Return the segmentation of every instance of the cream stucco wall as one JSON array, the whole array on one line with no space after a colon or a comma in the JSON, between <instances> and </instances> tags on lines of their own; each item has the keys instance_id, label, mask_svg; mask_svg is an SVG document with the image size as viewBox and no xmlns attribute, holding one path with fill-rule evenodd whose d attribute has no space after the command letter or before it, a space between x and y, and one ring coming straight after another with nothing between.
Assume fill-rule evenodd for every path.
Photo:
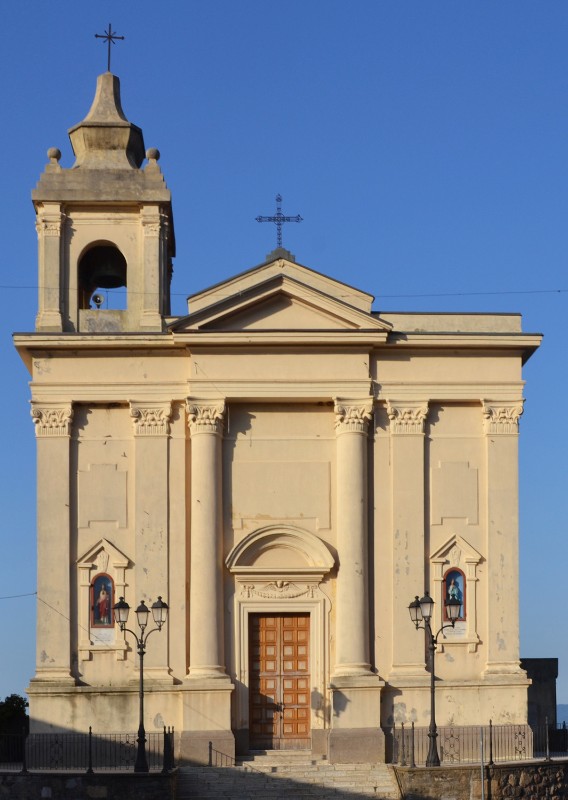
<instances>
[{"instance_id":1,"label":"cream stucco wall","mask_svg":"<svg viewBox=\"0 0 568 800\"><path fill-rule=\"evenodd\" d=\"M466 614L439 642L436 666L439 723L526 722L526 676L519 666L518 571L518 432L523 403L522 364L540 344L540 336L522 333L518 315L373 314L371 295L295 263L285 252L191 298L188 317L169 317L169 261L174 251L171 200L152 150L144 169L140 129L125 139L115 76L102 77L91 114L78 127L81 171L62 169L54 152L34 194L39 242L40 290L36 332L16 335L15 343L29 369L38 458L38 592L37 665L28 690L34 730L83 730L104 720L105 731L136 728L138 664L131 639L116 628L93 625L90 587L96 574L106 574L132 606L164 596L171 609L166 627L151 638L146 659L147 729L175 725L186 757L203 760L210 740L223 752L248 749L250 671L248 634L250 614L305 613L310 618L310 722L312 749L339 759L380 758L383 727L402 722L427 723L430 687L422 635L409 622L408 603L427 589L435 600L434 624L443 625L444 574L459 569L465 578ZM119 315L77 306L78 263L90 245L103 241L115 244L127 261L126 309ZM101 98L116 109L90 129ZM107 133L90 154L88 144L102 126ZM105 162L105 143L116 137L116 147Z\"/></svg>"}]
</instances>

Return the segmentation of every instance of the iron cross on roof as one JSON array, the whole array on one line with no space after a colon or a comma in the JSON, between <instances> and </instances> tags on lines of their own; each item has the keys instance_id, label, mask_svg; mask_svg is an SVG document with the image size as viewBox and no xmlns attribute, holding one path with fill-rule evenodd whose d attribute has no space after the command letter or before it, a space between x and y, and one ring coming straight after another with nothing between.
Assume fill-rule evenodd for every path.
<instances>
[{"instance_id":1,"label":"iron cross on roof","mask_svg":"<svg viewBox=\"0 0 568 800\"><path fill-rule=\"evenodd\" d=\"M291 216L285 216L282 212L281 208L282 196L278 193L275 198L277 203L276 214L273 216L257 216L255 221L262 222L272 222L276 224L277 228L277 248L282 248L282 225L286 222L293 222L300 223L302 219L301 215Z\"/></svg>"},{"instance_id":2,"label":"iron cross on roof","mask_svg":"<svg viewBox=\"0 0 568 800\"><path fill-rule=\"evenodd\" d=\"M115 40L123 40L126 38L123 36L118 36L112 29L111 23L109 23L108 30L103 34L95 34L95 38L100 38L106 40L108 44L108 56L107 69L110 73L111 53L111 44L115 44Z\"/></svg>"}]
</instances>

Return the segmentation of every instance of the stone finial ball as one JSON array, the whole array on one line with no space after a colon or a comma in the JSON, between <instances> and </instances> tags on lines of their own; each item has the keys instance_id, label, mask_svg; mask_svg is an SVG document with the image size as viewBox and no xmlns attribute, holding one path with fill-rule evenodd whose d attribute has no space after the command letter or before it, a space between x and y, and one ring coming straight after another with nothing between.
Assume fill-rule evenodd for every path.
<instances>
[{"instance_id":1,"label":"stone finial ball","mask_svg":"<svg viewBox=\"0 0 568 800\"><path fill-rule=\"evenodd\" d=\"M156 148L149 148L146 152L146 156L148 160L153 160L158 161L160 157L160 151Z\"/></svg>"},{"instance_id":2,"label":"stone finial ball","mask_svg":"<svg viewBox=\"0 0 568 800\"><path fill-rule=\"evenodd\" d=\"M58 148L52 147L48 149L47 154L48 158L57 160L58 162L61 158L61 152Z\"/></svg>"}]
</instances>

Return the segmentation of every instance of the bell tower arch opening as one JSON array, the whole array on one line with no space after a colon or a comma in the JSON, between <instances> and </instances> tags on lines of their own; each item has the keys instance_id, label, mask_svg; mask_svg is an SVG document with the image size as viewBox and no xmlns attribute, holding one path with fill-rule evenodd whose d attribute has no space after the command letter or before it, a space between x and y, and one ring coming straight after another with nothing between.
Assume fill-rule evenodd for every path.
<instances>
[{"instance_id":1,"label":"bell tower arch opening","mask_svg":"<svg viewBox=\"0 0 568 800\"><path fill-rule=\"evenodd\" d=\"M102 241L91 244L84 252L78 261L78 309L92 309L92 302L97 308L101 305L95 298L100 290L117 289L123 287L127 290L127 262L119 248L110 241ZM127 309L126 294L118 293L113 297L113 308Z\"/></svg>"}]
</instances>

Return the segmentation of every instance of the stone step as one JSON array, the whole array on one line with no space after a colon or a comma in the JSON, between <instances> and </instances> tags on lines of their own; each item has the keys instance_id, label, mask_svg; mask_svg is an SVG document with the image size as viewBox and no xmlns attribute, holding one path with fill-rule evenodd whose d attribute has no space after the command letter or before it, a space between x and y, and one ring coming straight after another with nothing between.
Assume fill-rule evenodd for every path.
<instances>
[{"instance_id":1,"label":"stone step","mask_svg":"<svg viewBox=\"0 0 568 800\"><path fill-rule=\"evenodd\" d=\"M398 800L400 795L394 774L386 765L354 764L330 764L322 759L301 759L295 755L291 758L267 756L259 757L255 754L254 758L241 759L234 767L186 767L179 770L177 796L178 800L270 800L300 800L304 798L319 798L323 800L354 800L370 797L382 800Z\"/></svg>"}]
</instances>

